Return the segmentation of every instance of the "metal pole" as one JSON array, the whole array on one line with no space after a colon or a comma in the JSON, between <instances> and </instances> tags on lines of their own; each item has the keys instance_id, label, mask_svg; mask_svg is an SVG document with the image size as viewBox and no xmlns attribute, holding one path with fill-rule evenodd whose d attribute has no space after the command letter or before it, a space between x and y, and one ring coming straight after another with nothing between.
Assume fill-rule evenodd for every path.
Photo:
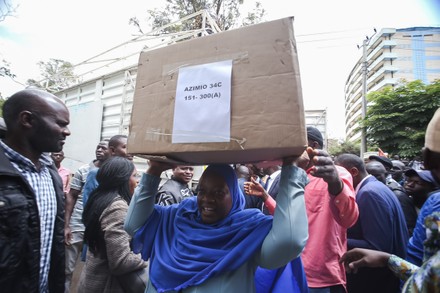
<instances>
[{"instance_id":1,"label":"metal pole","mask_svg":"<svg viewBox=\"0 0 440 293\"><path fill-rule=\"evenodd\" d=\"M363 42L363 55L362 72L363 76L362 81L362 119L365 119L366 115L367 103L366 99L367 91L367 79L368 73L367 52L368 39L365 39ZM363 161L364 157L364 154L367 150L366 131L365 127L362 127L361 138L361 147L360 156Z\"/></svg>"},{"instance_id":2,"label":"metal pole","mask_svg":"<svg viewBox=\"0 0 440 293\"><path fill-rule=\"evenodd\" d=\"M374 29L374 34L370 37L366 36L366 37L363 41L363 46L362 44L363 51L362 74L362 119L365 119L367 110L367 98L366 100L367 92L367 86L368 70L367 51L367 47L372 38L376 33L376 29ZM360 156L363 160L364 154L367 151L366 127L362 127L361 132L361 145ZM358 48L360 48L359 45Z\"/></svg>"}]
</instances>

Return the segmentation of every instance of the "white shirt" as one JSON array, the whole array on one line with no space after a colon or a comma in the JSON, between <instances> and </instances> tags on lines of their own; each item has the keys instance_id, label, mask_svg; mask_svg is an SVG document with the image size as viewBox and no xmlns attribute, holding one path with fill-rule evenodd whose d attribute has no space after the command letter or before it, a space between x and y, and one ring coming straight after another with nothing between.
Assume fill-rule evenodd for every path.
<instances>
[{"instance_id":1,"label":"white shirt","mask_svg":"<svg viewBox=\"0 0 440 293\"><path fill-rule=\"evenodd\" d=\"M355 191L356 193L357 194L360 188L365 180L372 176L373 175L369 175L367 176L360 182L359 183L356 187Z\"/></svg>"}]
</instances>

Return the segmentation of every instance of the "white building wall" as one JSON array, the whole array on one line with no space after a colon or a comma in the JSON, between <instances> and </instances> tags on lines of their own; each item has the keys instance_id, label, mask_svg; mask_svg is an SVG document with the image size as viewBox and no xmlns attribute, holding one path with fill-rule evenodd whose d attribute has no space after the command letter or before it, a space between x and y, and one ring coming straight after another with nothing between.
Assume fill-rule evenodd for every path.
<instances>
[{"instance_id":1,"label":"white building wall","mask_svg":"<svg viewBox=\"0 0 440 293\"><path fill-rule=\"evenodd\" d=\"M426 83L440 78L440 28L416 28L402 29L386 28L378 32L370 42L367 48L367 61L368 65L367 92L377 91L387 86L395 86L403 79L410 81L419 79ZM346 135L347 139L354 141L360 139L360 134L357 130L358 126L358 122L362 116L362 66L363 58L361 57L352 70L347 80L345 87L345 101Z\"/></svg>"}]
</instances>

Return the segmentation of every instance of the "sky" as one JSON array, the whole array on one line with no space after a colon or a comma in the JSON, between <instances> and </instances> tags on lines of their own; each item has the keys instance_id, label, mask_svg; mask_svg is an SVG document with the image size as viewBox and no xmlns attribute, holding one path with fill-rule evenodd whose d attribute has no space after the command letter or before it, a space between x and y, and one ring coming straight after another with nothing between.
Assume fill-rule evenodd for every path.
<instances>
[{"instance_id":1,"label":"sky","mask_svg":"<svg viewBox=\"0 0 440 293\"><path fill-rule=\"evenodd\" d=\"M363 50L357 48L367 36L371 37L374 33L374 29L391 28L403 28L415 26L440 26L440 0L372 0L368 1L352 0L317 1L260 0L267 13L264 20L272 20L290 16L294 16L294 27L297 44L304 104L305 109L327 109L328 137L340 139L345 138L344 115L344 86L350 72L361 56ZM23 88L26 80L30 78L38 79L39 75L38 61L46 61L52 58L62 59L76 64L131 39L136 31L128 22L134 15L144 22L147 9L160 8L163 1L127 0L123 1L103 0L38 0L8 0L19 5L15 16L6 18L0 25L0 58L7 60L11 65L12 72L16 74L16 82L8 78L0 78L0 92L4 98ZM253 6L254 0L245 0L244 8Z\"/></svg>"}]
</instances>

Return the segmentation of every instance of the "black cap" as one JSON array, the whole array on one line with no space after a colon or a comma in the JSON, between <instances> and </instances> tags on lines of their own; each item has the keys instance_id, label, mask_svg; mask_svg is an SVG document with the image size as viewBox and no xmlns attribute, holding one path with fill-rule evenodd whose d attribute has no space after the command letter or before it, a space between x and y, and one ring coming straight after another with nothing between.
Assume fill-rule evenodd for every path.
<instances>
[{"instance_id":1,"label":"black cap","mask_svg":"<svg viewBox=\"0 0 440 293\"><path fill-rule=\"evenodd\" d=\"M307 136L309 140L312 140L318 142L321 147L323 147L323 138L321 133L317 128L310 126L308 126L307 129Z\"/></svg>"},{"instance_id":2,"label":"black cap","mask_svg":"<svg viewBox=\"0 0 440 293\"><path fill-rule=\"evenodd\" d=\"M422 180L430 183L434 185L438 185L437 184L430 170L418 170L410 169L405 172L405 176L409 177L412 176L417 176L421 178Z\"/></svg>"},{"instance_id":3,"label":"black cap","mask_svg":"<svg viewBox=\"0 0 440 293\"><path fill-rule=\"evenodd\" d=\"M369 155L369 160L374 160L379 162L383 164L386 169L391 169L393 168L393 164L391 160L388 158L382 156L372 155L370 157Z\"/></svg>"}]
</instances>

